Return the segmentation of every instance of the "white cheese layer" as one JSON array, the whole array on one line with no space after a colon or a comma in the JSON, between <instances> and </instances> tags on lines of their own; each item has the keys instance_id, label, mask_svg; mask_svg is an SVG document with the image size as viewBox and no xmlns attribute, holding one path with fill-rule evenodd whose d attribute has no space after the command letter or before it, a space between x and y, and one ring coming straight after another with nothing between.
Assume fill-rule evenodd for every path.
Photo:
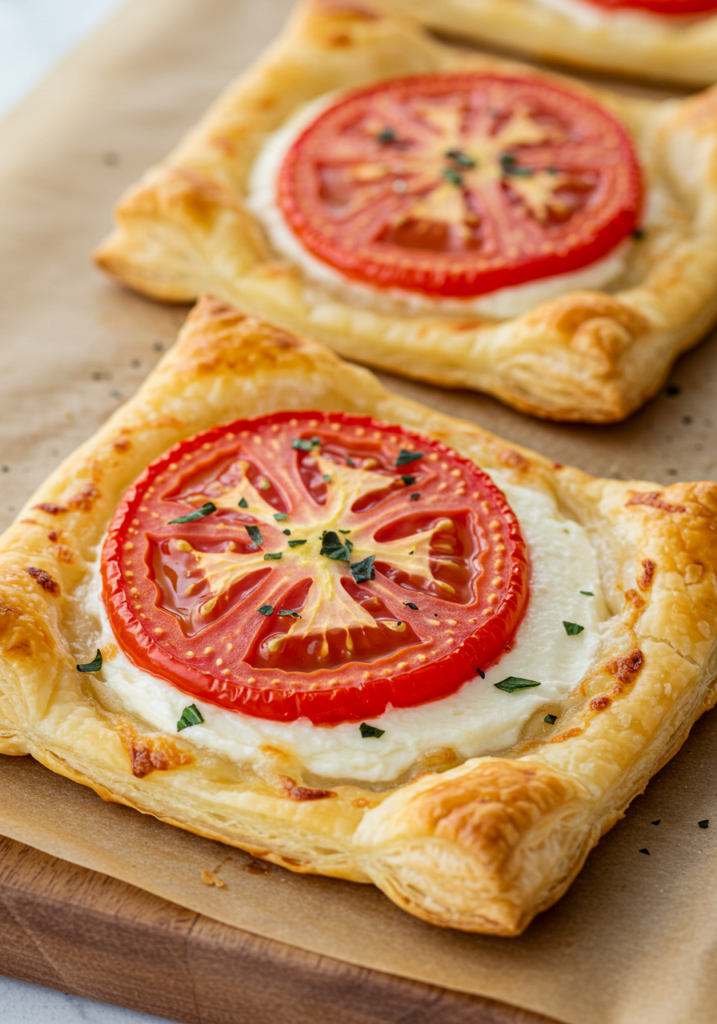
<instances>
[{"instance_id":1,"label":"white cheese layer","mask_svg":"<svg viewBox=\"0 0 717 1024\"><path fill-rule=\"evenodd\" d=\"M610 28L622 33L639 32L643 35L642 42L647 42L665 37L681 26L692 24L696 21L705 19L703 15L664 16L651 11L625 8L616 10L602 7L584 0L530 0L540 6L556 11L582 26L591 27Z\"/></svg>"},{"instance_id":2,"label":"white cheese layer","mask_svg":"<svg viewBox=\"0 0 717 1024\"><path fill-rule=\"evenodd\" d=\"M356 722L318 728L305 718L292 723L272 722L223 709L187 696L169 683L135 667L122 652L103 661L102 677L128 710L157 730L176 736L176 724L187 705L195 702L205 721L181 732L184 740L237 762L258 762L264 743L292 751L310 772L320 776L377 783L390 781L411 767L418 757L439 748L450 748L462 759L496 752L515 744L525 723L539 707L559 700L580 681L595 658L607 612L602 595L596 558L584 528L560 514L552 497L503 482L498 472L493 475L517 515L531 555L531 581L528 608L514 638L511 651L485 672L485 679L476 676L450 696L417 707L390 709L369 723L386 731L382 737L363 739ZM97 646L108 651L117 646L104 609L99 564L80 601L98 630ZM541 686L506 694L493 685L511 675L539 681ZM563 620L585 626L580 635L568 636ZM95 640L88 640L87 649L95 648Z\"/></svg>"},{"instance_id":3,"label":"white cheese layer","mask_svg":"<svg viewBox=\"0 0 717 1024\"><path fill-rule=\"evenodd\" d=\"M277 182L286 155L298 137L323 111L337 101L338 95L333 93L303 107L284 126L269 136L252 169L246 206L263 225L275 250L303 271L306 281L326 289L331 295L354 304L391 313L461 313L503 319L520 315L543 303L575 290L600 290L619 278L624 271L630 242L623 242L603 258L582 269L495 291L479 297L464 300L435 298L399 289L376 288L352 280L308 251L287 222L277 202ZM312 296L312 303L320 296Z\"/></svg>"}]
</instances>

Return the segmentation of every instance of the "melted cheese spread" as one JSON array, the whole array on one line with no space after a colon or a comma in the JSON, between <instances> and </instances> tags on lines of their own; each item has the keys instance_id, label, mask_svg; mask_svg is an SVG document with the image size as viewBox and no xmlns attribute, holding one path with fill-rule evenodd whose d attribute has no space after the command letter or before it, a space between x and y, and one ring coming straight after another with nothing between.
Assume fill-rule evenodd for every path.
<instances>
[{"instance_id":1,"label":"melted cheese spread","mask_svg":"<svg viewBox=\"0 0 717 1024\"><path fill-rule=\"evenodd\" d=\"M531 558L530 596L527 610L512 642L512 648L481 678L477 674L452 695L414 708L390 708L369 723L385 731L381 738L362 738L357 723L317 727L305 718L289 723L260 719L224 709L189 697L167 682L137 668L122 652L105 658L100 678L118 697L125 709L154 729L174 736L183 710L192 702L200 709L205 723L183 730L182 737L199 748L238 762L259 763L264 743L292 752L307 770L320 777L377 783L389 782L408 770L420 757L438 749L451 749L459 759L499 752L516 743L526 722L538 709L555 710L553 705L578 684L596 657L607 612L602 594L596 558L584 527L562 516L551 496L507 483L498 472L492 474L518 517ZM99 559L89 582L77 598L95 628L95 638L87 641L87 650L96 646L109 653L118 647L102 604ZM538 681L541 686L506 694L493 685L511 675ZM580 635L568 636L563 621L585 626Z\"/></svg>"},{"instance_id":2,"label":"melted cheese spread","mask_svg":"<svg viewBox=\"0 0 717 1024\"><path fill-rule=\"evenodd\" d=\"M305 106L267 140L253 167L246 206L263 225L275 250L302 270L308 285L308 298L313 306L322 297L312 292L310 285L320 286L331 297L390 313L461 313L503 319L519 315L574 290L599 290L616 281L624 273L630 242L624 241L606 256L582 269L499 290L472 299L436 298L398 289L376 288L352 280L308 251L287 222L277 202L277 182L286 155L298 137L323 111L337 101L338 94L334 93Z\"/></svg>"}]
</instances>

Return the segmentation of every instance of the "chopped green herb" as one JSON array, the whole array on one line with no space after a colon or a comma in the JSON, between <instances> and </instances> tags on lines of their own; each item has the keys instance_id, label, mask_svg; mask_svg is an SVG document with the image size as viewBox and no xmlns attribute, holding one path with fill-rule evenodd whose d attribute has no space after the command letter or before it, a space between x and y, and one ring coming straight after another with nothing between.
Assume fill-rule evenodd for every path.
<instances>
[{"instance_id":1,"label":"chopped green herb","mask_svg":"<svg viewBox=\"0 0 717 1024\"><path fill-rule=\"evenodd\" d=\"M346 459L346 464L351 467L355 467L355 462L350 458L352 457L347 456Z\"/></svg>"},{"instance_id":2,"label":"chopped green herb","mask_svg":"<svg viewBox=\"0 0 717 1024\"><path fill-rule=\"evenodd\" d=\"M517 159L513 154L506 153L501 155L500 160L502 173L508 176L523 177L532 176L534 172L532 168L518 166Z\"/></svg>"},{"instance_id":3,"label":"chopped green herb","mask_svg":"<svg viewBox=\"0 0 717 1024\"><path fill-rule=\"evenodd\" d=\"M332 559L350 562L350 557L353 546L352 542L347 538L343 543L336 532L332 531L328 531L323 535L320 554Z\"/></svg>"},{"instance_id":4,"label":"chopped green herb","mask_svg":"<svg viewBox=\"0 0 717 1024\"><path fill-rule=\"evenodd\" d=\"M424 454L423 452L405 450L401 448L399 454L395 462L395 467L400 467L406 465L423 458Z\"/></svg>"},{"instance_id":5,"label":"chopped green herb","mask_svg":"<svg viewBox=\"0 0 717 1024\"><path fill-rule=\"evenodd\" d=\"M266 560L278 560L282 558L282 552L274 552L272 553L265 553L263 557L265 561Z\"/></svg>"},{"instance_id":6,"label":"chopped green herb","mask_svg":"<svg viewBox=\"0 0 717 1024\"><path fill-rule=\"evenodd\" d=\"M331 482L331 476L328 474L323 474L323 480L328 483L329 482Z\"/></svg>"},{"instance_id":7,"label":"chopped green herb","mask_svg":"<svg viewBox=\"0 0 717 1024\"><path fill-rule=\"evenodd\" d=\"M557 168L553 166L550 166L546 168L546 173L547 173L551 175L557 175L559 172L558 168Z\"/></svg>"},{"instance_id":8,"label":"chopped green herb","mask_svg":"<svg viewBox=\"0 0 717 1024\"><path fill-rule=\"evenodd\" d=\"M419 606L414 603L415 602L408 602L403 602L404 605L412 609L413 610L419 610Z\"/></svg>"},{"instance_id":9,"label":"chopped green herb","mask_svg":"<svg viewBox=\"0 0 717 1024\"><path fill-rule=\"evenodd\" d=\"M349 529L339 529L339 531L338 532L345 535L346 534L350 533L352 531Z\"/></svg>"},{"instance_id":10,"label":"chopped green herb","mask_svg":"<svg viewBox=\"0 0 717 1024\"><path fill-rule=\"evenodd\" d=\"M709 826L709 819L705 819L698 822L698 826L702 829L707 829Z\"/></svg>"},{"instance_id":11,"label":"chopped green herb","mask_svg":"<svg viewBox=\"0 0 717 1024\"><path fill-rule=\"evenodd\" d=\"M266 490L270 489L270 484L265 478L261 478L257 480L257 487L261 490Z\"/></svg>"},{"instance_id":12,"label":"chopped green herb","mask_svg":"<svg viewBox=\"0 0 717 1024\"><path fill-rule=\"evenodd\" d=\"M294 449L306 451L311 451L313 447L317 446L321 444L321 439L315 436L310 439L296 438L292 440L292 448Z\"/></svg>"},{"instance_id":13,"label":"chopped green herb","mask_svg":"<svg viewBox=\"0 0 717 1024\"><path fill-rule=\"evenodd\" d=\"M288 514L280 512L278 513L273 514L273 518L277 521L282 521L288 518Z\"/></svg>"},{"instance_id":14,"label":"chopped green herb","mask_svg":"<svg viewBox=\"0 0 717 1024\"><path fill-rule=\"evenodd\" d=\"M259 613L265 616L270 616L274 613L274 608L271 604L267 604L262 606L258 609Z\"/></svg>"},{"instance_id":15,"label":"chopped green herb","mask_svg":"<svg viewBox=\"0 0 717 1024\"><path fill-rule=\"evenodd\" d=\"M261 546L263 542L260 528L254 525L247 525L245 528L252 542L257 546Z\"/></svg>"},{"instance_id":16,"label":"chopped green herb","mask_svg":"<svg viewBox=\"0 0 717 1024\"><path fill-rule=\"evenodd\" d=\"M280 610L278 613L279 616L291 617L297 619L301 618L300 613L294 610Z\"/></svg>"},{"instance_id":17,"label":"chopped green herb","mask_svg":"<svg viewBox=\"0 0 717 1024\"><path fill-rule=\"evenodd\" d=\"M554 725L557 720L557 716L553 714L546 714L544 718L544 722L550 725Z\"/></svg>"},{"instance_id":18,"label":"chopped green herb","mask_svg":"<svg viewBox=\"0 0 717 1024\"><path fill-rule=\"evenodd\" d=\"M366 723L361 723L359 727L362 738L380 738L386 731L370 725Z\"/></svg>"},{"instance_id":19,"label":"chopped green herb","mask_svg":"<svg viewBox=\"0 0 717 1024\"><path fill-rule=\"evenodd\" d=\"M463 177L458 171L451 167L441 169L441 174L444 179L456 186L463 186Z\"/></svg>"},{"instance_id":20,"label":"chopped green herb","mask_svg":"<svg viewBox=\"0 0 717 1024\"><path fill-rule=\"evenodd\" d=\"M195 521L204 518L216 511L216 506L211 502L207 502L202 507L195 511L179 518L169 521L169 525L177 523L180 524Z\"/></svg>"},{"instance_id":21,"label":"chopped green herb","mask_svg":"<svg viewBox=\"0 0 717 1024\"><path fill-rule=\"evenodd\" d=\"M85 673L92 673L100 671L102 667L102 653L98 648L95 658L90 663L75 665L78 672Z\"/></svg>"},{"instance_id":22,"label":"chopped green herb","mask_svg":"<svg viewBox=\"0 0 717 1024\"><path fill-rule=\"evenodd\" d=\"M461 166L465 168L474 168L476 165L476 161L460 150L454 149L446 152L445 156Z\"/></svg>"},{"instance_id":23,"label":"chopped green herb","mask_svg":"<svg viewBox=\"0 0 717 1024\"><path fill-rule=\"evenodd\" d=\"M479 668L476 670L481 679L485 679L485 672Z\"/></svg>"},{"instance_id":24,"label":"chopped green herb","mask_svg":"<svg viewBox=\"0 0 717 1024\"><path fill-rule=\"evenodd\" d=\"M400 478L406 486L409 486L416 482L416 476L402 475Z\"/></svg>"},{"instance_id":25,"label":"chopped green herb","mask_svg":"<svg viewBox=\"0 0 717 1024\"><path fill-rule=\"evenodd\" d=\"M296 539L288 541L289 547L293 548L304 544L307 542L306 539Z\"/></svg>"},{"instance_id":26,"label":"chopped green herb","mask_svg":"<svg viewBox=\"0 0 717 1024\"><path fill-rule=\"evenodd\" d=\"M386 127L379 132L376 137L377 142L381 145L389 145L394 143L397 137L395 130L389 127Z\"/></svg>"},{"instance_id":27,"label":"chopped green herb","mask_svg":"<svg viewBox=\"0 0 717 1024\"><path fill-rule=\"evenodd\" d=\"M409 555L413 555L415 549L410 551L409 550Z\"/></svg>"},{"instance_id":28,"label":"chopped green herb","mask_svg":"<svg viewBox=\"0 0 717 1024\"><path fill-rule=\"evenodd\" d=\"M523 689L536 687L541 685L541 683L533 680L512 676L510 676L493 685L499 689L509 693L515 692Z\"/></svg>"},{"instance_id":29,"label":"chopped green herb","mask_svg":"<svg viewBox=\"0 0 717 1024\"><path fill-rule=\"evenodd\" d=\"M242 508L248 508L248 503L245 498L242 497L238 503L238 506Z\"/></svg>"},{"instance_id":30,"label":"chopped green herb","mask_svg":"<svg viewBox=\"0 0 717 1024\"><path fill-rule=\"evenodd\" d=\"M585 596L589 596L594 597L594 592L587 591L585 590L581 590L580 593L581 594Z\"/></svg>"},{"instance_id":31,"label":"chopped green herb","mask_svg":"<svg viewBox=\"0 0 717 1024\"><path fill-rule=\"evenodd\" d=\"M414 492L409 495L410 500L416 500L420 499L421 495L419 492Z\"/></svg>"},{"instance_id":32,"label":"chopped green herb","mask_svg":"<svg viewBox=\"0 0 717 1024\"><path fill-rule=\"evenodd\" d=\"M287 536L290 536L291 532L291 530L287 528L282 531L283 534Z\"/></svg>"},{"instance_id":33,"label":"chopped green herb","mask_svg":"<svg viewBox=\"0 0 717 1024\"><path fill-rule=\"evenodd\" d=\"M571 622L563 621L563 625L567 634L571 636L580 634L584 629L586 627Z\"/></svg>"},{"instance_id":34,"label":"chopped green herb","mask_svg":"<svg viewBox=\"0 0 717 1024\"><path fill-rule=\"evenodd\" d=\"M375 572L374 565L375 555L371 554L362 560L350 565L350 571L356 583L362 583L375 579Z\"/></svg>"},{"instance_id":35,"label":"chopped green herb","mask_svg":"<svg viewBox=\"0 0 717 1024\"><path fill-rule=\"evenodd\" d=\"M185 708L180 719L177 723L177 732L181 731L185 728L203 723L204 719L196 705L192 704Z\"/></svg>"}]
</instances>

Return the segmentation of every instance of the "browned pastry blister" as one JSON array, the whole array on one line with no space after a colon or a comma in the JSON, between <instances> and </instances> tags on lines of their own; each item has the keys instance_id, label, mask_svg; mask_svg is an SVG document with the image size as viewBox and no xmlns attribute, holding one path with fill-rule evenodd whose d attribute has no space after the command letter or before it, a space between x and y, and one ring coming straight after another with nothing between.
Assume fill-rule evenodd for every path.
<instances>
[{"instance_id":1,"label":"browned pastry blister","mask_svg":"<svg viewBox=\"0 0 717 1024\"><path fill-rule=\"evenodd\" d=\"M204 298L192 312L177 342L138 392L41 486L0 541L0 752L31 755L53 770L92 788L104 798L123 803L185 829L235 845L295 871L319 873L377 885L400 906L433 924L513 936L565 891L600 836L613 825L651 777L678 749L695 719L715 702L717 595L717 483L657 484L596 479L503 441L469 422L457 420L387 391L368 371L344 362L326 348L238 311L219 299ZM368 415L436 437L488 470L500 469L514 483L554 497L563 515L585 527L596 555L609 614L597 655L582 682L561 702L558 728L527 728L517 745L498 755L472 758L442 770L421 762L400 783L383 786L311 778L298 758L268 746L259 762L239 763L195 745L188 733L160 733L126 708L98 674L78 673L75 666L93 649L99 630L82 599L102 536L124 491L149 463L172 444L214 424L284 410L309 408ZM108 644L102 655L109 662L118 653Z\"/></svg>"},{"instance_id":2,"label":"browned pastry blister","mask_svg":"<svg viewBox=\"0 0 717 1024\"><path fill-rule=\"evenodd\" d=\"M702 338L717 316L717 91L686 99L660 102L631 98L571 81L570 86L603 105L626 126L641 158L647 189L646 234L627 251L625 270L609 291L572 291L518 316L498 321L466 313L388 311L354 302L305 277L304 271L273 251L265 231L246 205L251 169L268 136L306 104L331 92L401 75L465 69L525 73L525 66L438 43L412 20L340 0L308 0L275 45L223 95L173 153L124 195L116 210L116 229L95 254L99 265L135 289L167 302L184 302L207 290L297 332L309 334L353 360L448 387L467 387L492 394L516 408L548 419L603 422L622 420L660 389L676 357ZM532 70L535 77L566 81Z\"/></svg>"}]
</instances>

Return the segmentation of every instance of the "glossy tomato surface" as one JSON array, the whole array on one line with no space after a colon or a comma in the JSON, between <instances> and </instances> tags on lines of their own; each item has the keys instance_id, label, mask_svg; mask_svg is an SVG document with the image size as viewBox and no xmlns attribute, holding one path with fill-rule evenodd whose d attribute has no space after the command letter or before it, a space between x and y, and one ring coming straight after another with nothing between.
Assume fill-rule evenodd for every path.
<instances>
[{"instance_id":1,"label":"glossy tomato surface","mask_svg":"<svg viewBox=\"0 0 717 1024\"><path fill-rule=\"evenodd\" d=\"M640 10L660 15L673 16L692 16L717 12L717 2L713 0L586 0L590 4L612 10Z\"/></svg>"},{"instance_id":2,"label":"glossy tomato surface","mask_svg":"<svg viewBox=\"0 0 717 1024\"><path fill-rule=\"evenodd\" d=\"M289 149L279 173L277 199L288 226L311 254L356 282L439 297L466 298L586 267L610 253L635 230L642 197L641 173L630 138L617 120L582 94L532 76L506 77L492 74L462 73L414 77L389 81L345 95L316 118Z\"/></svg>"},{"instance_id":3,"label":"glossy tomato surface","mask_svg":"<svg viewBox=\"0 0 717 1024\"><path fill-rule=\"evenodd\" d=\"M102 556L104 600L117 641L136 664L197 698L259 717L292 720L305 715L317 724L356 720L381 714L387 707L417 705L448 694L500 656L521 619L527 598L527 556L517 520L500 492L482 471L438 442L366 418L311 412L278 414L214 428L182 442L156 460L129 490L113 518Z\"/></svg>"}]
</instances>

